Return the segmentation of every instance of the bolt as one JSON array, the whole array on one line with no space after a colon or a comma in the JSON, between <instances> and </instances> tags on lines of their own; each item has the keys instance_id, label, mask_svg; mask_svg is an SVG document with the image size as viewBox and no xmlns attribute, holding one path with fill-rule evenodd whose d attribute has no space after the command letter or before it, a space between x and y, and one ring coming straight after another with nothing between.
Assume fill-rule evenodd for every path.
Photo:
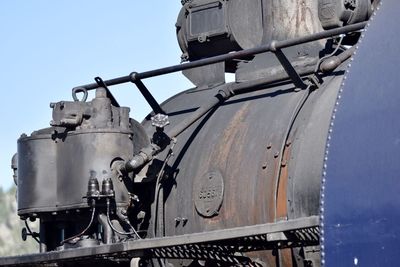
<instances>
[{"instance_id":1,"label":"bolt","mask_svg":"<svg viewBox=\"0 0 400 267\"><path fill-rule=\"evenodd\" d=\"M175 227L177 227L180 223L182 220L182 218L181 217L177 217L175 218L174 219L175 223Z\"/></svg>"},{"instance_id":2,"label":"bolt","mask_svg":"<svg viewBox=\"0 0 400 267\"><path fill-rule=\"evenodd\" d=\"M272 147L272 143L270 143L267 145L267 149L271 149Z\"/></svg>"},{"instance_id":3,"label":"bolt","mask_svg":"<svg viewBox=\"0 0 400 267\"><path fill-rule=\"evenodd\" d=\"M277 150L274 154L274 158L277 158L279 156L279 152Z\"/></svg>"},{"instance_id":4,"label":"bolt","mask_svg":"<svg viewBox=\"0 0 400 267\"><path fill-rule=\"evenodd\" d=\"M287 165L287 161L285 160L283 160L281 164L282 167L285 167Z\"/></svg>"},{"instance_id":5,"label":"bolt","mask_svg":"<svg viewBox=\"0 0 400 267\"><path fill-rule=\"evenodd\" d=\"M185 225L188 221L188 219L184 217L176 217L174 220L176 224L177 227L182 221L182 226L186 226Z\"/></svg>"},{"instance_id":6,"label":"bolt","mask_svg":"<svg viewBox=\"0 0 400 267\"><path fill-rule=\"evenodd\" d=\"M266 169L267 167L267 163L265 163L262 165L262 169Z\"/></svg>"}]
</instances>

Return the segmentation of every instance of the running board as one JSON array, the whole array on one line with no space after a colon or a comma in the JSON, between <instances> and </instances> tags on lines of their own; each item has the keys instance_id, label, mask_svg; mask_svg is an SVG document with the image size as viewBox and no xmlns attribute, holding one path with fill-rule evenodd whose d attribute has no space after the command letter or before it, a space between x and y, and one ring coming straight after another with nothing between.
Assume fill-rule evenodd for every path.
<instances>
[{"instance_id":1,"label":"running board","mask_svg":"<svg viewBox=\"0 0 400 267\"><path fill-rule=\"evenodd\" d=\"M319 244L319 216L312 216L293 220L249 226L169 237L145 239L120 243L50 252L0 258L0 266L61 266L65 263L73 263L73 267L81 264L85 266L89 263L121 262L125 262L137 257L154 258L213 260L236 264L244 264L249 263L249 259L241 254L250 251L270 250L295 247L314 246Z\"/></svg>"}]
</instances>

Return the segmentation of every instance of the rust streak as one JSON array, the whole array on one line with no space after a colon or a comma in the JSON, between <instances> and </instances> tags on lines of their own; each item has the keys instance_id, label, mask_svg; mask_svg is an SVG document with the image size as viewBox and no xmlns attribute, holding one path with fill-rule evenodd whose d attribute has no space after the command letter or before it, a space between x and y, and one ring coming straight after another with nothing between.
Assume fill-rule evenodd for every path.
<instances>
[{"instance_id":1,"label":"rust streak","mask_svg":"<svg viewBox=\"0 0 400 267\"><path fill-rule=\"evenodd\" d=\"M237 190L240 186L238 178L240 176L241 168L233 168L233 166L240 166L241 162L241 158L237 155L243 155L242 149L247 135L248 124L246 122L246 116L248 112L250 103L248 102L243 105L234 115L227 125L221 135L218 142L215 146L213 151L209 158L209 162L208 166L220 169L224 176L225 181L230 181L225 183L226 187L223 205L224 208L220 216L217 216L208 220L207 223L226 222L234 223L238 225L243 224L243 218L237 215L240 208L238 205L238 201L241 197L241 190Z\"/></svg>"},{"instance_id":2,"label":"rust streak","mask_svg":"<svg viewBox=\"0 0 400 267\"><path fill-rule=\"evenodd\" d=\"M291 149L291 142L287 140L285 147L282 158L281 165L280 175L279 179L276 203L276 219L278 220L287 218L288 215L287 200L288 170L288 164L290 159ZM283 266L292 266L292 252L289 248L280 250L281 262Z\"/></svg>"},{"instance_id":3,"label":"rust streak","mask_svg":"<svg viewBox=\"0 0 400 267\"><path fill-rule=\"evenodd\" d=\"M290 145L289 147L285 147L285 148L281 163L281 168L278 187L277 200L276 215L277 219L284 218L288 217L287 216L287 194L288 172L288 164L290 157Z\"/></svg>"}]
</instances>

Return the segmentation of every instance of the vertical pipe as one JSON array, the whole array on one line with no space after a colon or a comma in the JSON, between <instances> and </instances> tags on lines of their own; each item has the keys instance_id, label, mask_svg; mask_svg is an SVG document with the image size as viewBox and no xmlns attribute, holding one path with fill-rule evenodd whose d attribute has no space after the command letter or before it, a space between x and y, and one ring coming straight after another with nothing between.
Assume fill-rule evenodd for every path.
<instances>
[{"instance_id":1,"label":"vertical pipe","mask_svg":"<svg viewBox=\"0 0 400 267\"><path fill-rule=\"evenodd\" d=\"M106 215L101 213L102 214L98 214L98 220L102 226L103 230L103 234L102 241L104 244L111 244L112 242L113 232L107 221L107 219Z\"/></svg>"},{"instance_id":2,"label":"vertical pipe","mask_svg":"<svg viewBox=\"0 0 400 267\"><path fill-rule=\"evenodd\" d=\"M39 236L40 240L39 249L40 253L42 253L47 252L46 237L46 228L44 223L42 222L40 222L40 232Z\"/></svg>"}]
</instances>

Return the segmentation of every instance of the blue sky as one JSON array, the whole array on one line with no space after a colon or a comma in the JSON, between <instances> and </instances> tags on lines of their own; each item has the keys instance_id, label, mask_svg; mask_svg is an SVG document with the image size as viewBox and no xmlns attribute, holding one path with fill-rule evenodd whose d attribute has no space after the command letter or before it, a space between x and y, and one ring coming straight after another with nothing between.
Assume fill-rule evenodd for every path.
<instances>
[{"instance_id":1,"label":"blue sky","mask_svg":"<svg viewBox=\"0 0 400 267\"><path fill-rule=\"evenodd\" d=\"M10 161L17 148L17 140L21 133L29 134L36 129L47 127L51 118L49 103L64 100L71 100L71 87L92 82L94 77L99 76L105 79L126 75L135 70L139 72L180 63L180 53L175 36L175 21L182 4L177 0L168 0L136 1L120 0L116 1L94 0L79 1L75 0L33 0L19 1L0 1L0 91L2 95L0 107L1 122L0 155L0 187L9 188L12 184L12 172L10 168ZM144 81L157 100L161 101L174 94L192 86L179 73ZM121 105L131 107L131 116L140 121L151 110L132 84L110 88Z\"/></svg>"}]
</instances>

